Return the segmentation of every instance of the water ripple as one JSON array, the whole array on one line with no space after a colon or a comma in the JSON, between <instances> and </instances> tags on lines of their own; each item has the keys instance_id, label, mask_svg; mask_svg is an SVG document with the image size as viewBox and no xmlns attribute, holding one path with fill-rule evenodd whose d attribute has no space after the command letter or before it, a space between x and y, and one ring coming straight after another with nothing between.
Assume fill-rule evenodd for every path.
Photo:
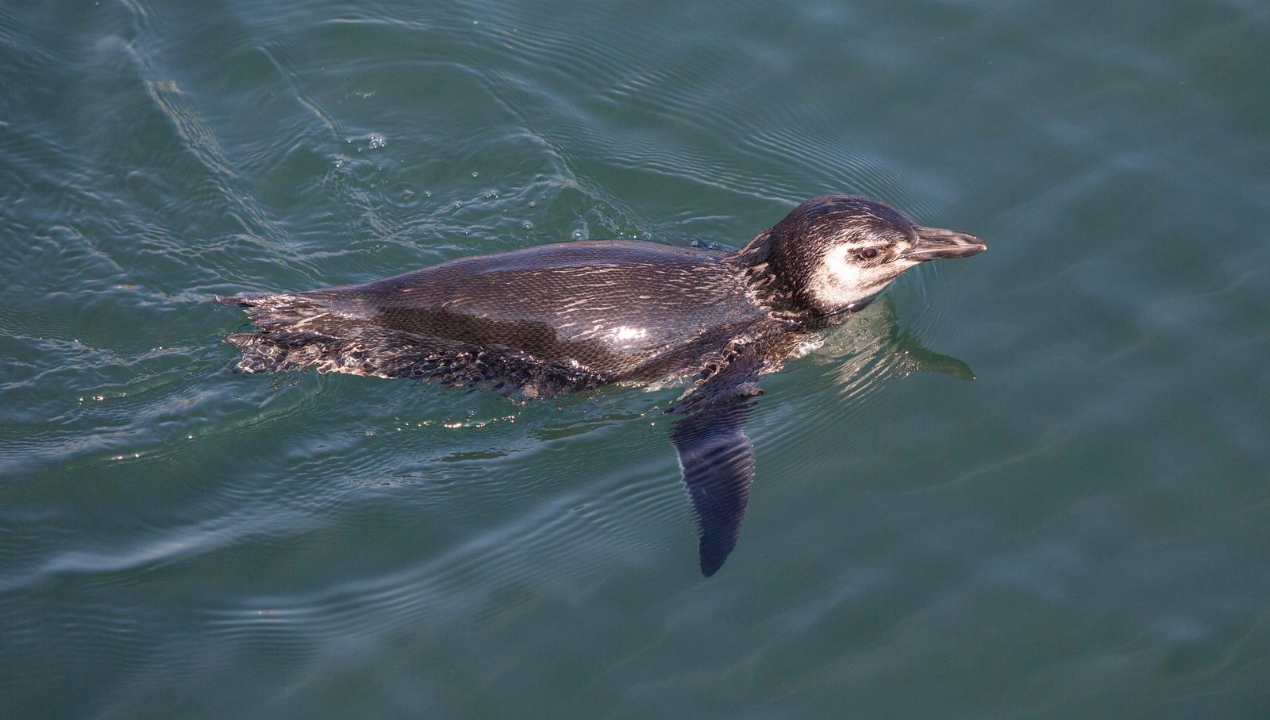
<instances>
[{"instance_id":1,"label":"water ripple","mask_svg":"<svg viewBox=\"0 0 1270 720\"><path fill-rule=\"evenodd\" d=\"M0 694L74 715L124 716L240 686L253 714L289 714L296 697L319 697L341 669L367 670L389 646L429 664L440 640L455 639L454 658L479 661L485 691L558 635L557 657L581 659L619 627L616 653L582 674L619 699L724 674L776 671L831 625L846 654L808 652L826 671L782 688L816 687L855 658L895 660L954 585L938 554L913 550L894 515L875 521L889 553L843 561L805 505L785 508L778 496L877 462L866 445L887 430L884 398L916 371L967 376L965 364L935 352L964 319L939 316L946 289L938 268L906 276L881 303L771 378L751 424L759 476L732 576L700 581L692 515L662 412L683 389L613 388L584 397L518 405L494 394L309 374L269 378L234 376L224 336L244 327L242 315L212 303L212 295L358 282L457 258L579 238L638 237L682 244L689 235L738 247L810 195L841 191L875 195L932 224L951 203L946 178L860 128L866 113L820 92L780 92L812 60L768 40L751 42L753 12L732 4L523 8L507 3L218 4L201 8L128 0L68 16L53 9L0 9L0 278L0 566L0 610L6 644L35 671L7 676ZM785 642L736 632L731 660L673 655L685 637L700 650L718 646L709 626L787 630ZM789 32L848 31L849 11L812 7L781 12ZM1041 552L1002 556L975 568L997 583L1019 563L1062 564ZM626 34L652 17L696 28L710 14L712 33ZM775 566L788 574L738 594L726 583ZM84 698L55 702L66 677L95 678ZM937 587L922 597L902 567L911 561ZM1044 453L1070 438L1070 424L1041 440ZM963 470L949 482L966 486L982 476ZM503 657L478 640L507 640Z\"/></svg>"}]
</instances>

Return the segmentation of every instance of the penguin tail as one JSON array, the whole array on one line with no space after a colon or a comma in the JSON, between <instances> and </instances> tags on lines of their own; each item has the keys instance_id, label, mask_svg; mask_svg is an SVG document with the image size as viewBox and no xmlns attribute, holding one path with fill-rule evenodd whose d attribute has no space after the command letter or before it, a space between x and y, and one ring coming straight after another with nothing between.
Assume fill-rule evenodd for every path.
<instances>
[{"instance_id":1,"label":"penguin tail","mask_svg":"<svg viewBox=\"0 0 1270 720\"><path fill-rule=\"evenodd\" d=\"M358 361L364 357L364 352L358 352L359 338L365 334L365 320L343 309L335 309L319 298L303 294L267 294L250 293L227 297L216 296L216 301L223 305L242 308L260 332L232 334L225 341L241 349L242 356L234 367L235 371L246 374L295 371L315 367L320 371L361 374Z\"/></svg>"}]
</instances>

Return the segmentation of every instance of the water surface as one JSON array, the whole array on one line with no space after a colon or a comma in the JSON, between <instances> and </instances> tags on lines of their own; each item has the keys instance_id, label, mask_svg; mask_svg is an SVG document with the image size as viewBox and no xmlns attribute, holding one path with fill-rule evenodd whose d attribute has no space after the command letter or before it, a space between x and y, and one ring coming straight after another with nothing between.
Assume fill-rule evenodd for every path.
<instances>
[{"instance_id":1,"label":"water surface","mask_svg":"<svg viewBox=\"0 0 1270 720\"><path fill-rule=\"evenodd\" d=\"M1263 3L1131 0L1104 7L1055 2L765 3L699 2L100 2L5 2L0 14L0 717L282 717L929 718L1257 718L1269 712L1270 509L1270 237L1270 10ZM865 194L894 204L922 223L976 233L991 249L977 258L919 268L890 289L873 316L774 377L749 424L758 470L739 547L715 578L700 577L691 514L661 413L678 391L628 389L519 405L493 394L342 376L237 377L226 335L244 328L242 313L214 304L214 295L357 283L455 258L571 239L618 237L739 247L802 200L828 191Z\"/></svg>"}]
</instances>

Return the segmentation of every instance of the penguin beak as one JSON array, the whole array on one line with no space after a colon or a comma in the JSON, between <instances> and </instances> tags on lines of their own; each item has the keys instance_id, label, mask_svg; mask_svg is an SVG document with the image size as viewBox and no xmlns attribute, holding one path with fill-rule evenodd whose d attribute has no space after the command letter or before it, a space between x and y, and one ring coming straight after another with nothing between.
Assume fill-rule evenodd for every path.
<instances>
[{"instance_id":1,"label":"penguin beak","mask_svg":"<svg viewBox=\"0 0 1270 720\"><path fill-rule=\"evenodd\" d=\"M901 257L920 262L937 259L957 259L973 256L986 250L986 245L975 236L946 229L923 227L915 227L918 238Z\"/></svg>"}]
</instances>

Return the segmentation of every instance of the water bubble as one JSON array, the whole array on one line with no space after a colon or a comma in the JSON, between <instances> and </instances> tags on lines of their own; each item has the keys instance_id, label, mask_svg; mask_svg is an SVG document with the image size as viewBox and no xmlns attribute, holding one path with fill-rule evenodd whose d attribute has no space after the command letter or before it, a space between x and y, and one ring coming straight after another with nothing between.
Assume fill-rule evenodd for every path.
<instances>
[{"instance_id":1,"label":"water bubble","mask_svg":"<svg viewBox=\"0 0 1270 720\"><path fill-rule=\"evenodd\" d=\"M386 140L384 136L378 133L371 133L369 137L369 149L378 149L384 147L386 144Z\"/></svg>"}]
</instances>

